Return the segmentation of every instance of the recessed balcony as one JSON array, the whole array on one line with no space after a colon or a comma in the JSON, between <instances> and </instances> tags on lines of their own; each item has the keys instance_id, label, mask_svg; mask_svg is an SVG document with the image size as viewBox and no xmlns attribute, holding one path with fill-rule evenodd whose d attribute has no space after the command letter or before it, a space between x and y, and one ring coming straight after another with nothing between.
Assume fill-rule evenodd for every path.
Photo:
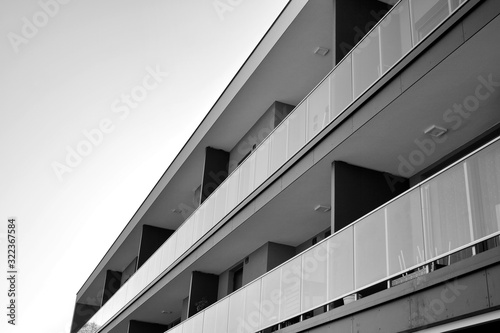
<instances>
[{"instance_id":1,"label":"recessed balcony","mask_svg":"<svg viewBox=\"0 0 500 333\"><path fill-rule=\"evenodd\" d=\"M245 200L256 190L261 189L271 177L294 158L299 151L338 119L346 109L367 91L409 52L420 43L423 33L415 33L416 28L410 16L410 5L419 6L417 2L402 1L391 12L297 107L293 112L221 185L143 266L105 305L91 320L102 325L110 319L166 271L192 248L238 206L245 204ZM398 163L387 163L390 159L369 157L376 155L386 155L398 161L394 152L395 142L386 142L386 149L379 149L382 142L391 136L373 135L372 140L370 132L384 127L377 123L384 119L383 115L349 139L349 144L342 145L336 153L336 158L353 164L391 172L398 175ZM453 138L445 145L440 146L437 153L413 170L413 175L460 146L460 142L467 142L467 135L460 139ZM356 69L356 63L365 64L362 60L368 54L376 55L376 69L369 84L366 78L357 74L363 65ZM386 38L393 39L396 30L398 31L402 43L396 43L394 52L379 54ZM487 129L488 124L492 125L494 117L487 116L485 121L475 123L476 128L466 134L472 138ZM434 29L461 4L453 1L449 3L448 14L440 21L432 21ZM402 134L404 128L395 129L395 136L402 138L411 138L413 133ZM412 89L424 90L429 87L415 85ZM461 89L475 84L473 80L469 80ZM418 92L412 90L409 98L414 100ZM378 48L366 47L368 41L371 46L379 44ZM445 105L452 98L442 98ZM397 151L404 152L405 148L399 146ZM438 7L430 7L426 10L430 12ZM418 105L412 104L405 108L414 108ZM459 58L455 62L460 64L463 59ZM434 73L436 77L440 77L439 71ZM185 287L180 280L177 285ZM437 6L443 1L435 1ZM393 117L392 123L399 121ZM407 118L400 123L409 122ZM268 234L273 235L272 229ZM460 56L465 56L467 51Z\"/></svg>"}]
</instances>

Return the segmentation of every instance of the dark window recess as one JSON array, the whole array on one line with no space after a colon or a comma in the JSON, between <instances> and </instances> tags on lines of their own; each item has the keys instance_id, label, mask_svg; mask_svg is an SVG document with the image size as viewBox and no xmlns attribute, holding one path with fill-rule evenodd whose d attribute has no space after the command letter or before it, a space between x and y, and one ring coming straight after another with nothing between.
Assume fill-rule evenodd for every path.
<instances>
[{"instance_id":1,"label":"dark window recess","mask_svg":"<svg viewBox=\"0 0 500 333\"><path fill-rule=\"evenodd\" d=\"M210 147L206 147L205 152L205 159L203 167L202 179L200 195L200 204L204 202L208 198L228 176L229 153L223 150Z\"/></svg>"},{"instance_id":2,"label":"dark window recess","mask_svg":"<svg viewBox=\"0 0 500 333\"><path fill-rule=\"evenodd\" d=\"M243 266L238 267L233 273L233 280L232 278L233 286L233 292L239 289L243 286Z\"/></svg>"},{"instance_id":3,"label":"dark window recess","mask_svg":"<svg viewBox=\"0 0 500 333\"><path fill-rule=\"evenodd\" d=\"M313 237L312 240L312 245L313 245L317 244L318 240L317 241L317 237Z\"/></svg>"}]
</instances>

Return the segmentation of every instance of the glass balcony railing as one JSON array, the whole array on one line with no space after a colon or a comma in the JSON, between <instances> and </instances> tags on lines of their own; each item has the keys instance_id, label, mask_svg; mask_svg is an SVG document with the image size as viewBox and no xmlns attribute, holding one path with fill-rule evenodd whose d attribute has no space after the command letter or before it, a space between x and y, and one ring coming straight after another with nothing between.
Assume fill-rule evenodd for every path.
<instances>
[{"instance_id":1,"label":"glass balcony railing","mask_svg":"<svg viewBox=\"0 0 500 333\"><path fill-rule=\"evenodd\" d=\"M430 33L450 16L465 0L401 0L388 13L290 114L260 145L204 202L149 259L108 301L90 320L101 327L108 321L192 246L291 158L408 53ZM292 302L288 302L286 307L278 313L293 313ZM405 257L405 265L413 263L417 256ZM383 269L377 266L377 270L369 270L370 275ZM295 291L284 286L287 295ZM366 254L375 255L370 249Z\"/></svg>"},{"instance_id":2,"label":"glass balcony railing","mask_svg":"<svg viewBox=\"0 0 500 333\"><path fill-rule=\"evenodd\" d=\"M273 326L379 283L388 281L440 259L450 257L456 252L472 246L490 238L500 235L500 138L496 141L403 194L259 278L168 331L170 333L213 333L256 332Z\"/></svg>"}]
</instances>

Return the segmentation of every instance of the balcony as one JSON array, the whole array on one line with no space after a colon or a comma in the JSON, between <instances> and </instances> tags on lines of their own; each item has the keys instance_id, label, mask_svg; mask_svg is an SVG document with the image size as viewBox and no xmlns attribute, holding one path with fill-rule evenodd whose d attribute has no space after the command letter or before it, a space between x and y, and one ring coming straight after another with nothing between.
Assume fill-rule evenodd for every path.
<instances>
[{"instance_id":1,"label":"balcony","mask_svg":"<svg viewBox=\"0 0 500 333\"><path fill-rule=\"evenodd\" d=\"M477 254L475 246L500 234L500 138L449 167L358 220L227 297L168 331L172 333L190 333L259 332L280 325L285 326L296 318L322 306L330 306L335 302L381 283L389 286L426 273L443 265L449 265L465 256Z\"/></svg>"},{"instance_id":2,"label":"balcony","mask_svg":"<svg viewBox=\"0 0 500 333\"><path fill-rule=\"evenodd\" d=\"M263 184L298 153L307 144L387 73L429 34L455 12L465 1L446 1L440 0L423 2L406 0L399 2L371 31L294 110L270 135L205 201L121 288L101 308L92 318L92 322L102 327L118 313L165 273L207 234L238 206L244 203L248 196ZM405 266L409 266L407 261L405 257Z\"/></svg>"}]
</instances>

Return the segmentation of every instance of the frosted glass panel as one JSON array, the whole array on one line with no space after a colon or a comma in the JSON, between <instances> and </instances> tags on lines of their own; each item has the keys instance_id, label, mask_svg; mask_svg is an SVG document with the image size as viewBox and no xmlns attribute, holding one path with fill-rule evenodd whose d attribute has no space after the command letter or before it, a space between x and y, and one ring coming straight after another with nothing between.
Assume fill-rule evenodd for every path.
<instances>
[{"instance_id":1,"label":"frosted glass panel","mask_svg":"<svg viewBox=\"0 0 500 333\"><path fill-rule=\"evenodd\" d=\"M304 102L294 110L292 114L287 118L288 128L288 147L287 158L291 158L301 147L303 147L306 141L306 103Z\"/></svg>"},{"instance_id":2,"label":"frosted glass panel","mask_svg":"<svg viewBox=\"0 0 500 333\"><path fill-rule=\"evenodd\" d=\"M138 294L141 290L142 291L146 284L147 279L147 275L148 273L144 266L144 264L138 271L138 281L137 285L138 289L137 292Z\"/></svg>"},{"instance_id":3,"label":"frosted glass panel","mask_svg":"<svg viewBox=\"0 0 500 333\"><path fill-rule=\"evenodd\" d=\"M226 211L229 212L236 207L236 206L238 202L238 197L239 175L239 169L237 169L231 174L229 178L226 182L228 185L227 204Z\"/></svg>"},{"instance_id":4,"label":"frosted glass panel","mask_svg":"<svg viewBox=\"0 0 500 333\"><path fill-rule=\"evenodd\" d=\"M255 153L255 181L254 188L256 188L262 184L267 178L269 174L269 140L266 140L260 145Z\"/></svg>"},{"instance_id":5,"label":"frosted glass panel","mask_svg":"<svg viewBox=\"0 0 500 333\"><path fill-rule=\"evenodd\" d=\"M261 329L272 325L279 322L280 291L281 275L281 270L277 269L264 276L262 279L261 308L262 308L261 315L261 323L260 327Z\"/></svg>"},{"instance_id":6,"label":"frosted glass panel","mask_svg":"<svg viewBox=\"0 0 500 333\"><path fill-rule=\"evenodd\" d=\"M108 320L110 316L109 313L107 304L105 304L100 310L101 313L98 319L97 323L101 326L105 324Z\"/></svg>"},{"instance_id":7,"label":"frosted glass panel","mask_svg":"<svg viewBox=\"0 0 500 333\"><path fill-rule=\"evenodd\" d=\"M184 253L187 243L187 238L186 229L181 225L177 230L176 232L177 236L176 249L175 253L177 258Z\"/></svg>"},{"instance_id":8,"label":"frosted glass panel","mask_svg":"<svg viewBox=\"0 0 500 333\"><path fill-rule=\"evenodd\" d=\"M161 246L159 251L161 252L160 261L160 266L161 271L164 271L168 266L168 246L169 240L168 238L162 246Z\"/></svg>"},{"instance_id":9,"label":"frosted glass panel","mask_svg":"<svg viewBox=\"0 0 500 333\"><path fill-rule=\"evenodd\" d=\"M330 90L329 83L329 78L328 78L322 82L320 86L315 89L308 98L308 135L307 137L309 141L315 136L329 123L330 115L330 98L329 94Z\"/></svg>"},{"instance_id":10,"label":"frosted glass panel","mask_svg":"<svg viewBox=\"0 0 500 333\"><path fill-rule=\"evenodd\" d=\"M243 332L245 312L245 290L246 289L242 288L231 295L229 299L229 311L228 328L228 332Z\"/></svg>"},{"instance_id":11,"label":"frosted glass panel","mask_svg":"<svg viewBox=\"0 0 500 333\"><path fill-rule=\"evenodd\" d=\"M132 287L134 297L139 293L141 289L140 287L143 285L141 279L142 281L142 271L140 268L135 274L133 277L135 277L134 283Z\"/></svg>"},{"instance_id":12,"label":"frosted glass panel","mask_svg":"<svg viewBox=\"0 0 500 333\"><path fill-rule=\"evenodd\" d=\"M387 273L386 256L385 218L384 210L379 210L368 216L354 225L355 247L355 287L360 288L385 277Z\"/></svg>"},{"instance_id":13,"label":"frosted glass panel","mask_svg":"<svg viewBox=\"0 0 500 333\"><path fill-rule=\"evenodd\" d=\"M203 235L203 220L202 216L203 216L200 209L199 209L192 215L193 221L193 242L195 242L200 239Z\"/></svg>"},{"instance_id":14,"label":"frosted glass panel","mask_svg":"<svg viewBox=\"0 0 500 333\"><path fill-rule=\"evenodd\" d=\"M186 240L185 247L185 251L189 249L193 243L193 234L194 224L194 220L191 215L191 217L180 227L185 229L185 236L186 234L185 242Z\"/></svg>"},{"instance_id":15,"label":"frosted glass panel","mask_svg":"<svg viewBox=\"0 0 500 333\"><path fill-rule=\"evenodd\" d=\"M214 305L204 311L203 329L203 333L217 333L216 329L217 309L218 305Z\"/></svg>"},{"instance_id":16,"label":"frosted glass panel","mask_svg":"<svg viewBox=\"0 0 500 333\"><path fill-rule=\"evenodd\" d=\"M285 264L281 269L282 273L281 286L281 290L282 300L280 306L280 320L284 320L299 314L301 309L301 269L302 257L298 257Z\"/></svg>"},{"instance_id":17,"label":"frosted glass panel","mask_svg":"<svg viewBox=\"0 0 500 333\"><path fill-rule=\"evenodd\" d=\"M218 333L228 333L228 328L227 330L228 324L229 302L229 298L226 298L218 303L217 306L216 323L215 328L215 332Z\"/></svg>"},{"instance_id":18,"label":"frosted glass panel","mask_svg":"<svg viewBox=\"0 0 500 333\"><path fill-rule=\"evenodd\" d=\"M139 277L139 271L137 271L134 275L133 274L127 282L128 287L127 292L127 297L130 300L135 297L140 290L139 289L140 280ZM98 314L100 312L99 310Z\"/></svg>"},{"instance_id":19,"label":"frosted glass panel","mask_svg":"<svg viewBox=\"0 0 500 333\"><path fill-rule=\"evenodd\" d=\"M380 24L382 63L382 73L384 73L405 55L412 47L411 37L410 18L408 1L403 1L386 16Z\"/></svg>"},{"instance_id":20,"label":"frosted glass panel","mask_svg":"<svg viewBox=\"0 0 500 333\"><path fill-rule=\"evenodd\" d=\"M203 234L205 234L213 227L214 223L214 213L215 207L214 198L215 197L211 196L203 202L203 205L205 209L203 223Z\"/></svg>"},{"instance_id":21,"label":"frosted glass panel","mask_svg":"<svg viewBox=\"0 0 500 333\"><path fill-rule=\"evenodd\" d=\"M476 240L494 233L500 231L500 145L496 143L468 159L466 163L467 164L470 194L474 225L474 240Z\"/></svg>"},{"instance_id":22,"label":"frosted glass panel","mask_svg":"<svg viewBox=\"0 0 500 333\"><path fill-rule=\"evenodd\" d=\"M353 75L354 97L356 98L378 79L381 75L380 59L379 32L378 27L366 37L361 43L357 45L352 54L353 60Z\"/></svg>"},{"instance_id":23,"label":"frosted glass panel","mask_svg":"<svg viewBox=\"0 0 500 333\"><path fill-rule=\"evenodd\" d=\"M447 18L450 12L448 0L411 0L412 25L414 40L414 45L424 38L436 27Z\"/></svg>"},{"instance_id":24,"label":"frosted glass panel","mask_svg":"<svg viewBox=\"0 0 500 333\"><path fill-rule=\"evenodd\" d=\"M352 86L352 59L350 55L346 58L339 64L331 75L330 79L331 91L331 112L330 119L333 119L339 114L353 101Z\"/></svg>"},{"instance_id":25,"label":"frosted glass panel","mask_svg":"<svg viewBox=\"0 0 500 333\"><path fill-rule=\"evenodd\" d=\"M197 225L200 230L201 235L204 235L206 231L205 230L205 216L206 206L202 204L197 210L198 216L198 223Z\"/></svg>"},{"instance_id":26,"label":"frosted glass panel","mask_svg":"<svg viewBox=\"0 0 500 333\"><path fill-rule=\"evenodd\" d=\"M329 295L330 299L334 299L344 295L354 289L354 279L353 232L353 227L351 226L338 233L327 241L328 245L329 277Z\"/></svg>"},{"instance_id":27,"label":"frosted glass panel","mask_svg":"<svg viewBox=\"0 0 500 333\"><path fill-rule=\"evenodd\" d=\"M255 154L251 154L243 163L239 168L240 172L239 193L238 198L240 202L244 200L254 189L255 169Z\"/></svg>"},{"instance_id":28,"label":"frosted glass panel","mask_svg":"<svg viewBox=\"0 0 500 333\"><path fill-rule=\"evenodd\" d=\"M245 287L246 296L245 297L245 320L241 332L255 331L259 329L260 319L261 283L260 279Z\"/></svg>"},{"instance_id":29,"label":"frosted glass panel","mask_svg":"<svg viewBox=\"0 0 500 333\"><path fill-rule=\"evenodd\" d=\"M199 333L203 332L204 312L202 312L198 314L191 318L189 319L193 321L193 332L195 333Z\"/></svg>"},{"instance_id":30,"label":"frosted glass panel","mask_svg":"<svg viewBox=\"0 0 500 333\"><path fill-rule=\"evenodd\" d=\"M462 163L441 174L424 185L422 187L424 219L427 243L427 259L440 255L470 242L471 238L468 214L464 169Z\"/></svg>"},{"instance_id":31,"label":"frosted glass panel","mask_svg":"<svg viewBox=\"0 0 500 333\"><path fill-rule=\"evenodd\" d=\"M124 286L127 288L127 295L126 297L128 302L134 298L136 294L135 291L135 287L137 275L135 274L129 278Z\"/></svg>"},{"instance_id":32,"label":"frosted glass panel","mask_svg":"<svg viewBox=\"0 0 500 333\"><path fill-rule=\"evenodd\" d=\"M328 269L328 242L324 242L309 250L303 254L302 259L303 284L302 291L302 311L304 311L318 307L327 301L328 291L328 281L327 277Z\"/></svg>"},{"instance_id":33,"label":"frosted glass panel","mask_svg":"<svg viewBox=\"0 0 500 333\"><path fill-rule=\"evenodd\" d=\"M161 251L157 250L148 260L143 266L147 266L148 275L147 284L151 282L159 275L160 271L161 255Z\"/></svg>"},{"instance_id":34,"label":"frosted glass panel","mask_svg":"<svg viewBox=\"0 0 500 333\"><path fill-rule=\"evenodd\" d=\"M126 287L125 289L123 285L122 287L112 296L116 298L116 303L118 304L119 308L123 307L127 302L126 297Z\"/></svg>"},{"instance_id":35,"label":"frosted glass panel","mask_svg":"<svg viewBox=\"0 0 500 333\"><path fill-rule=\"evenodd\" d=\"M163 245L162 258L162 268L165 269L173 263L175 259L175 255L176 241L177 236L174 232L167 240Z\"/></svg>"},{"instance_id":36,"label":"frosted glass panel","mask_svg":"<svg viewBox=\"0 0 500 333\"><path fill-rule=\"evenodd\" d=\"M127 303L136 295L134 294L133 293L132 286L133 286L135 279L135 275L132 275L122 287L123 288L125 288L126 292L126 303Z\"/></svg>"},{"instance_id":37,"label":"frosted glass panel","mask_svg":"<svg viewBox=\"0 0 500 333\"><path fill-rule=\"evenodd\" d=\"M182 326L182 333L200 333L198 332L193 331L193 321L191 320L186 320L179 326Z\"/></svg>"},{"instance_id":38,"label":"frosted glass panel","mask_svg":"<svg viewBox=\"0 0 500 333\"><path fill-rule=\"evenodd\" d=\"M287 134L288 122L286 121L281 123L281 124L272 134L270 140L271 142L270 169L269 175L273 173L280 167L284 164L287 158L287 151L286 147L287 143Z\"/></svg>"},{"instance_id":39,"label":"frosted glass panel","mask_svg":"<svg viewBox=\"0 0 500 333\"><path fill-rule=\"evenodd\" d=\"M387 217L387 226L389 257L389 274L394 274L405 270L410 267L423 263L425 259L423 237L421 207L420 190L416 189L411 192L396 200L386 207Z\"/></svg>"},{"instance_id":40,"label":"frosted glass panel","mask_svg":"<svg viewBox=\"0 0 500 333\"><path fill-rule=\"evenodd\" d=\"M214 222L215 224L222 220L222 219L226 214L226 208L227 186L227 182L225 182L217 188L216 193L214 193L216 197L215 202L215 207Z\"/></svg>"}]
</instances>

